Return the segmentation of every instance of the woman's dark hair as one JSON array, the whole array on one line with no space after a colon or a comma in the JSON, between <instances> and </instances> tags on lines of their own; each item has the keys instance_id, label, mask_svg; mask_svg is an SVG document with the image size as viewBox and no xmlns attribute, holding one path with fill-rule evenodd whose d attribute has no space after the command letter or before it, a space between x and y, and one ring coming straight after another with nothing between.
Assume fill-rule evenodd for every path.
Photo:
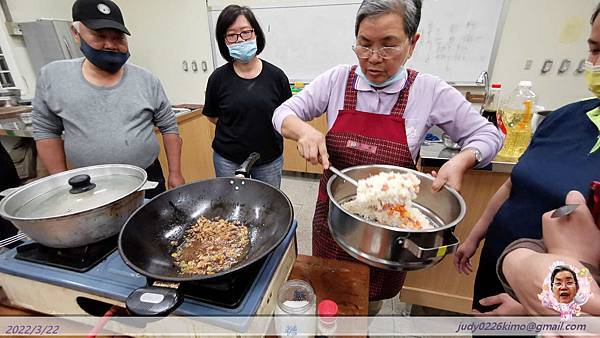
<instances>
[{"instance_id":1,"label":"woman's dark hair","mask_svg":"<svg viewBox=\"0 0 600 338\"><path fill-rule=\"evenodd\" d=\"M573 277L574 280L576 285L576 288L579 289L579 286L577 277L574 271L569 268L566 266L557 266L553 271L551 276L551 280L552 290L554 287L554 279L557 274L563 271L567 271L570 272Z\"/></svg>"},{"instance_id":2,"label":"woman's dark hair","mask_svg":"<svg viewBox=\"0 0 600 338\"><path fill-rule=\"evenodd\" d=\"M598 16L600 13L600 3L599 3L596 8L591 18L591 22L590 20L591 25L593 25L595 20Z\"/></svg>"},{"instance_id":3,"label":"woman's dark hair","mask_svg":"<svg viewBox=\"0 0 600 338\"><path fill-rule=\"evenodd\" d=\"M256 36L257 48L257 55L263 51L266 41L263 31L250 8L246 6L233 5L229 5L224 8L217 19L216 28L216 38L220 53L224 59L230 62L235 60L229 55L229 51L225 42L225 36L229 28L236 20L242 14L248 21L254 30Z\"/></svg>"}]
</instances>

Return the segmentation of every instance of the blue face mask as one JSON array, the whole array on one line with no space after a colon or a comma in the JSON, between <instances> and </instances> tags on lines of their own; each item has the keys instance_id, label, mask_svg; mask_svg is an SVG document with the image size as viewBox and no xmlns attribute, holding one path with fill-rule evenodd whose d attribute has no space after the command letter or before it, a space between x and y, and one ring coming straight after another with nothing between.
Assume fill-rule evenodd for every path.
<instances>
[{"instance_id":1,"label":"blue face mask","mask_svg":"<svg viewBox=\"0 0 600 338\"><path fill-rule=\"evenodd\" d=\"M109 73L113 74L119 71L129 58L130 54L129 52L121 53L123 52L118 52L99 50L93 48L80 36L81 45L80 49L84 56L93 64L97 67Z\"/></svg>"},{"instance_id":2,"label":"blue face mask","mask_svg":"<svg viewBox=\"0 0 600 338\"><path fill-rule=\"evenodd\" d=\"M242 63L247 63L255 56L257 51L257 46L255 38L254 40L250 40L230 45L226 46L228 47L230 56L236 60Z\"/></svg>"},{"instance_id":3,"label":"blue face mask","mask_svg":"<svg viewBox=\"0 0 600 338\"><path fill-rule=\"evenodd\" d=\"M358 75L370 85L377 88L382 88L387 86L398 81L404 80L407 76L407 73L404 66L401 66L395 74L385 81L381 83L375 83L371 82L363 72L361 67L360 66L356 68L355 73Z\"/></svg>"}]
</instances>

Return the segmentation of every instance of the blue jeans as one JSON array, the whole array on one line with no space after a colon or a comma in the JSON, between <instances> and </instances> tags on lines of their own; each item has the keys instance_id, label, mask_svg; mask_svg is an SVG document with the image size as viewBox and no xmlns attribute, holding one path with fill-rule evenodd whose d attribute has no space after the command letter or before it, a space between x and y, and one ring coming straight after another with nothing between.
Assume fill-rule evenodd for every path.
<instances>
[{"instance_id":1,"label":"blue jeans","mask_svg":"<svg viewBox=\"0 0 600 338\"><path fill-rule=\"evenodd\" d=\"M283 155L271 162L253 167L250 172L251 178L259 180L269 184L280 189L283 164ZM240 164L226 159L221 156L216 152L213 152L213 159L216 177L231 177L235 176L235 171L239 168Z\"/></svg>"}]
</instances>

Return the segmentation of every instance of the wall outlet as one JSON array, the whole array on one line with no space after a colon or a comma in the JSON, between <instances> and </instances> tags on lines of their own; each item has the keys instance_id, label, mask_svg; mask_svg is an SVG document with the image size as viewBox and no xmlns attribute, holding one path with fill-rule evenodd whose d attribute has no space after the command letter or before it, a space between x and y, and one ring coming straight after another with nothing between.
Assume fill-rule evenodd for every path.
<instances>
[{"instance_id":1,"label":"wall outlet","mask_svg":"<svg viewBox=\"0 0 600 338\"><path fill-rule=\"evenodd\" d=\"M577 69L576 67L575 72L576 75L581 74L583 74L584 70L585 62L587 60L583 59L579 62Z\"/></svg>"},{"instance_id":2,"label":"wall outlet","mask_svg":"<svg viewBox=\"0 0 600 338\"><path fill-rule=\"evenodd\" d=\"M543 65L541 71L542 74L546 74L547 73L551 70L553 65L553 61L548 59L543 63Z\"/></svg>"},{"instance_id":3,"label":"wall outlet","mask_svg":"<svg viewBox=\"0 0 600 338\"><path fill-rule=\"evenodd\" d=\"M558 70L558 74L562 74L566 72L570 68L571 62L572 61L568 59L565 59L561 62L560 66Z\"/></svg>"}]
</instances>

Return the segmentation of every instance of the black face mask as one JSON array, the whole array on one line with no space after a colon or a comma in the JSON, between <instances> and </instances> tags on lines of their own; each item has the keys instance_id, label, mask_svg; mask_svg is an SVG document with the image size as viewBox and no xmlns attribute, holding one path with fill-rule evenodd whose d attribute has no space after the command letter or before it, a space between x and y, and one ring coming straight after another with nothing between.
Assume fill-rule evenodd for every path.
<instances>
[{"instance_id":1,"label":"black face mask","mask_svg":"<svg viewBox=\"0 0 600 338\"><path fill-rule=\"evenodd\" d=\"M85 57L93 64L99 68L107 72L113 74L119 71L129 58L130 54L129 52L121 53L123 52L116 52L93 49L80 35L80 49Z\"/></svg>"}]
</instances>

